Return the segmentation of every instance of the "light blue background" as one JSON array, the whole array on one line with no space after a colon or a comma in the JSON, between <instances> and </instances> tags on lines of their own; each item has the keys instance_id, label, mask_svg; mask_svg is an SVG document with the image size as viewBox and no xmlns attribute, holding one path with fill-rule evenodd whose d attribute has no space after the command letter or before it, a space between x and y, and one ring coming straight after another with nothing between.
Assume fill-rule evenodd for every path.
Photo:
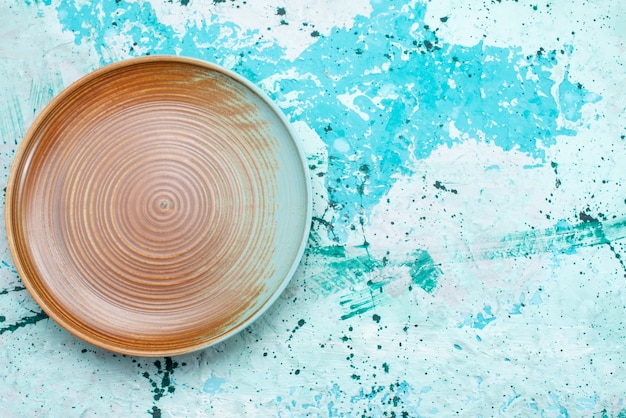
<instances>
[{"instance_id":1,"label":"light blue background","mask_svg":"<svg viewBox=\"0 0 626 418\"><path fill-rule=\"evenodd\" d=\"M0 2L4 22L0 31L0 123L2 178L6 180L14 152L35 115L68 84L102 65L144 54L180 54L218 63L252 80L278 104L299 134L309 159L315 200L312 234L300 268L279 302L240 335L203 351L173 358L147 359L116 355L85 344L47 319L22 285L12 263L4 235L0 243L0 359L3 365L0 404L4 416L264 416L614 416L626 415L624 338L626 205L625 126L625 6L619 1L548 3L506 0L480 2L359 0L354 2L308 1L295 2L124 0L96 4L75 0Z\"/></svg>"}]
</instances>

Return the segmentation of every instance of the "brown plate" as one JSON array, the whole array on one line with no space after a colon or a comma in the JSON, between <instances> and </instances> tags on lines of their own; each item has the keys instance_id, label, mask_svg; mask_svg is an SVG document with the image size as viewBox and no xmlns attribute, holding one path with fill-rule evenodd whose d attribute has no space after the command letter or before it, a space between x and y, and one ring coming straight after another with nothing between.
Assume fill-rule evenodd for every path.
<instances>
[{"instance_id":1,"label":"brown plate","mask_svg":"<svg viewBox=\"0 0 626 418\"><path fill-rule=\"evenodd\" d=\"M106 66L82 78L62 92L39 115L21 143L10 172L6 204L6 226L11 253L23 282L44 311L64 328L89 343L124 354L154 356L180 354L211 345L239 331L266 310L286 286L300 260L308 234L311 215L310 183L303 153L283 115L252 83L210 63L179 57L157 56L133 59Z\"/></svg>"}]
</instances>

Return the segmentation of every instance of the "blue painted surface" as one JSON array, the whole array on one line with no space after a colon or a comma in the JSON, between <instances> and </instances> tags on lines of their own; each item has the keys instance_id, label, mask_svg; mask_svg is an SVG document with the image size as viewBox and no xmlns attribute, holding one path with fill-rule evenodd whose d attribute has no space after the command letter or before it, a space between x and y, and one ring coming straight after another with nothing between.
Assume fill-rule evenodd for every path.
<instances>
[{"instance_id":1,"label":"blue painted surface","mask_svg":"<svg viewBox=\"0 0 626 418\"><path fill-rule=\"evenodd\" d=\"M440 2L359 0L346 5L330 1L294 3L230 1L122 0L94 5L74 0L49 0L0 5L7 21L0 50L0 154L5 182L16 148L35 115L64 87L91 70L128 57L148 54L180 54L227 66L260 86L279 106L301 135L314 182L314 220L309 245L301 266L282 298L256 323L232 339L197 353L154 360L115 355L78 341L45 316L20 282L4 239L0 241L0 329L3 388L0 401L11 416L111 415L124 416L308 416L583 416L618 417L626 415L626 388L622 380L626 335L623 330L626 218L624 154L626 118L621 91L625 79L622 24L626 10L621 1L592 5L577 0L566 10L550 3L498 2Z\"/></svg>"},{"instance_id":2,"label":"blue painted surface","mask_svg":"<svg viewBox=\"0 0 626 418\"><path fill-rule=\"evenodd\" d=\"M257 83L279 71L293 71L298 78L280 79L271 93L276 100L288 92L296 91L303 99L282 108L292 121L303 121L316 131L327 145L329 161L325 182L330 200L340 205L335 232L341 238L345 237L344 228L356 221L360 212L378 203L393 184L394 175L413 171L404 162L412 158L427 158L435 148L459 142L449 132L450 122L462 133L476 138L480 130L485 139L508 151L514 148L545 161L545 148L555 144L557 135L574 135L575 131L556 126L560 108L568 121L580 121L582 105L602 99L566 77L558 83L551 79L551 70L563 55L572 53L572 49L525 55L520 47L503 48L487 46L482 42L470 47L449 44L438 38L436 29L424 23L427 4L417 3L405 9L374 1L371 17L357 16L351 28L336 29L310 46L294 62L285 60L282 47L262 43L251 50L248 44L232 48L242 37L261 38L261 34L242 30L234 23L206 22L199 28L189 27L183 35L160 22L149 2L103 3L101 12L95 14L91 5L71 0L63 0L58 9L63 28L74 32L76 44L92 41L100 51L102 65L113 61L105 49L116 34L124 33L129 56L141 55L141 51L166 54L178 54L220 62L222 57L232 55L238 56L234 70ZM337 96L352 95L349 107ZM559 92L558 99L549 94L556 83ZM199 49L198 44L211 46Z\"/></svg>"}]
</instances>

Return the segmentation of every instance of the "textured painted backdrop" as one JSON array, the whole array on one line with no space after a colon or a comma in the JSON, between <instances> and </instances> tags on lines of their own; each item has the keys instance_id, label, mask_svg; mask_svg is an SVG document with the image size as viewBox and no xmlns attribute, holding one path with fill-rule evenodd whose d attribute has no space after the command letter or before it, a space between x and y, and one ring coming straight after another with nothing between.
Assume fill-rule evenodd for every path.
<instances>
[{"instance_id":1,"label":"textured painted backdrop","mask_svg":"<svg viewBox=\"0 0 626 418\"><path fill-rule=\"evenodd\" d=\"M314 184L314 219L309 245L299 270L281 299L257 322L232 339L199 352L174 358L146 359L111 354L77 340L45 316L20 283L3 236L0 243L0 409L3 417L44 416L305 416L626 416L626 289L626 116L625 105L626 3L619 0L534 1L518 0L449 1L333 0L266 1L224 0L118 0L95 4L82 0L1 0L0 5L0 174L4 183L18 143L37 113L67 85L97 67L128 57L149 54L180 54L215 62L244 75L268 93L293 124L304 144Z\"/></svg>"}]
</instances>

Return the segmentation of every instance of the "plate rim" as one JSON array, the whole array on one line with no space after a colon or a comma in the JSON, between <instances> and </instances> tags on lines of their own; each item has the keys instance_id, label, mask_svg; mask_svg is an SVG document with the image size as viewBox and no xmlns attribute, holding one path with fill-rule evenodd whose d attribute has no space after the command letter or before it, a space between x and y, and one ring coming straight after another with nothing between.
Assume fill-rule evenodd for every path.
<instances>
[{"instance_id":1,"label":"plate rim","mask_svg":"<svg viewBox=\"0 0 626 418\"><path fill-rule=\"evenodd\" d=\"M143 357L160 357L185 354L207 348L224 341L237 334L252 324L270 308L275 304L291 281L302 260L309 237L312 219L312 188L310 174L303 143L284 113L261 88L246 78L231 70L211 62L192 57L177 55L158 54L129 58L105 65L85 74L61 90L39 113L34 119L19 143L12 161L8 176L5 198L5 228L9 250L20 280L41 309L62 328L79 339L92 345L120 354ZM31 281L45 281L42 277L30 278L25 267L30 258L20 252L17 247L17 237L21 235L13 221L19 215L18 210L14 208L16 198L15 193L21 190L16 180L22 180L28 170L29 161L24 161L37 129L56 108L75 90L105 74L138 64L156 62L177 63L201 67L211 72L221 73L248 89L261 100L283 125L289 135L289 141L295 148L298 155L306 187L305 193L306 205L303 230L298 249L289 269L278 287L265 303L230 329L207 342L191 344L179 348L162 350L141 349L129 349L89 336L72 326L62 319L44 303L39 293L35 290Z\"/></svg>"}]
</instances>

